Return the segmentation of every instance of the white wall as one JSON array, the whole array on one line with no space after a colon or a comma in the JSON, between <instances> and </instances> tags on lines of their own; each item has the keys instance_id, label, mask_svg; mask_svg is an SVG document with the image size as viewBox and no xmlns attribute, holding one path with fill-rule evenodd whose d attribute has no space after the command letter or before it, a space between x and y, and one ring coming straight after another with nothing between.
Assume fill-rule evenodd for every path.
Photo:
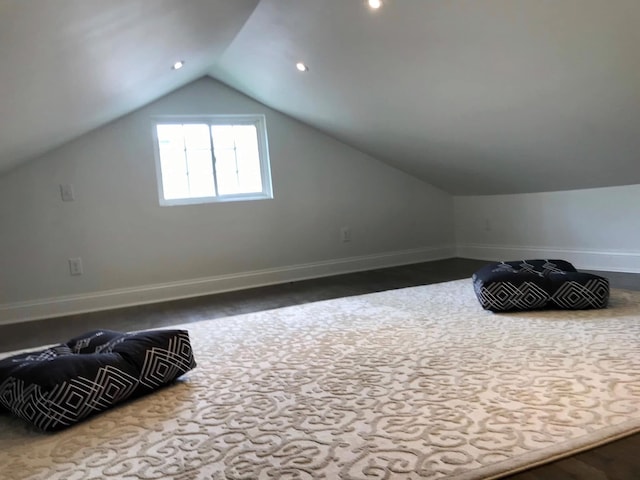
<instances>
[{"instance_id":1,"label":"white wall","mask_svg":"<svg viewBox=\"0 0 640 480\"><path fill-rule=\"evenodd\" d=\"M454 198L457 256L489 260L502 260L526 258L563 258L574 262L577 268L640 273L640 185L530 194L486 196L460 196Z\"/></svg>"},{"instance_id":2,"label":"white wall","mask_svg":"<svg viewBox=\"0 0 640 480\"><path fill-rule=\"evenodd\" d=\"M0 323L165 299L349 271L454 256L453 197L268 108L207 77L113 123L92 132L0 178ZM150 118L151 114L265 113L267 122L274 193L274 200L170 207L158 206ZM81 256L85 271L83 276L69 276L67 259ZM72 183L77 197L74 202L61 202L59 185ZM352 228L352 242L341 244L338 233L343 225Z\"/></svg>"}]
</instances>

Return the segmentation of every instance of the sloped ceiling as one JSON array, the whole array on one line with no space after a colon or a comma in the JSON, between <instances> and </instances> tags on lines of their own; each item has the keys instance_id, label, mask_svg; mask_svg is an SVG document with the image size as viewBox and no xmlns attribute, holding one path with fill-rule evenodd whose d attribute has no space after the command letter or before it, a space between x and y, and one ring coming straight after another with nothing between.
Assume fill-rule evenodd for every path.
<instances>
[{"instance_id":1,"label":"sloped ceiling","mask_svg":"<svg viewBox=\"0 0 640 480\"><path fill-rule=\"evenodd\" d=\"M144 105L202 76L214 64L254 10L259 0L0 0L0 171L5 170ZM179 59L185 60L188 68L173 72L170 67Z\"/></svg>"},{"instance_id":2,"label":"sloped ceiling","mask_svg":"<svg viewBox=\"0 0 640 480\"><path fill-rule=\"evenodd\" d=\"M386 0L380 10L372 11L360 0L0 0L0 165L10 166L150 101L206 73L248 95L453 194L483 194L536 192L640 183L640 1L629 0ZM176 58L187 60L187 66L176 73L167 68ZM308 63L310 70L302 75L293 68L298 59Z\"/></svg>"}]
</instances>

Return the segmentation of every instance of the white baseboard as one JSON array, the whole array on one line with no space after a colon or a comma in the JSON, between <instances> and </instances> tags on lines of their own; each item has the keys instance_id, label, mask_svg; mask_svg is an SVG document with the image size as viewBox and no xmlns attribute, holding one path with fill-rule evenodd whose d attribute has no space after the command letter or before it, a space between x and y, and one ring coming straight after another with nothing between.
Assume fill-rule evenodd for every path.
<instances>
[{"instance_id":1,"label":"white baseboard","mask_svg":"<svg viewBox=\"0 0 640 480\"><path fill-rule=\"evenodd\" d=\"M584 270L592 270L617 272L640 273L640 252L608 251L582 250L531 246L496 245L483 244L458 244L456 251L457 257L494 261L541 258L552 259L563 259L573 263L576 268Z\"/></svg>"},{"instance_id":2,"label":"white baseboard","mask_svg":"<svg viewBox=\"0 0 640 480\"><path fill-rule=\"evenodd\" d=\"M455 257L455 246L430 247L338 259L269 269L172 282L59 297L4 304L0 304L0 325L54 317L179 299L288 282L375 269L450 258Z\"/></svg>"}]
</instances>

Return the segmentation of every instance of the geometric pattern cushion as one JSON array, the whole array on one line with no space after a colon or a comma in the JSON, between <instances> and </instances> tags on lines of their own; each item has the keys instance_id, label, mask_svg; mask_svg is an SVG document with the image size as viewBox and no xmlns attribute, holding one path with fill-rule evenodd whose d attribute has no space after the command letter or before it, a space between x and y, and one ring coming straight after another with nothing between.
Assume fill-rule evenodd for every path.
<instances>
[{"instance_id":1,"label":"geometric pattern cushion","mask_svg":"<svg viewBox=\"0 0 640 480\"><path fill-rule=\"evenodd\" d=\"M105 410L118 403L150 392L174 380L196 366L187 330L160 330L135 333L124 333L107 330L97 330L72 339L65 343L39 351L26 353L0 360L0 406L45 431L53 431L68 427L93 414Z\"/></svg>"},{"instance_id":2,"label":"geometric pattern cushion","mask_svg":"<svg viewBox=\"0 0 640 480\"><path fill-rule=\"evenodd\" d=\"M482 307L492 311L529 310L547 308L575 309L606 308L609 297L609 280L597 275L577 271L572 264L564 260L546 260L538 259L493 263L487 265L474 273L472 278L475 293Z\"/></svg>"}]
</instances>

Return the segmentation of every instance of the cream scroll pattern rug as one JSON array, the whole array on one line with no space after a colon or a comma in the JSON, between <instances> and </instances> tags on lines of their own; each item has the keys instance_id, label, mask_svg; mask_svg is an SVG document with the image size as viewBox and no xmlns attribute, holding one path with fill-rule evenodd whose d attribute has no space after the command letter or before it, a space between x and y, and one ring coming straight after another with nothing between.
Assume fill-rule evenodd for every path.
<instances>
[{"instance_id":1,"label":"cream scroll pattern rug","mask_svg":"<svg viewBox=\"0 0 640 480\"><path fill-rule=\"evenodd\" d=\"M640 430L640 292L613 290L610 308L605 310L532 312L495 314L481 310L469 279L302 305L185 325L190 333L199 367L174 384L151 395L119 406L60 433L41 434L5 413L0 415L0 479L159 479L270 480L274 479L325 480L438 479L475 480L497 477L593 446Z\"/></svg>"}]
</instances>

